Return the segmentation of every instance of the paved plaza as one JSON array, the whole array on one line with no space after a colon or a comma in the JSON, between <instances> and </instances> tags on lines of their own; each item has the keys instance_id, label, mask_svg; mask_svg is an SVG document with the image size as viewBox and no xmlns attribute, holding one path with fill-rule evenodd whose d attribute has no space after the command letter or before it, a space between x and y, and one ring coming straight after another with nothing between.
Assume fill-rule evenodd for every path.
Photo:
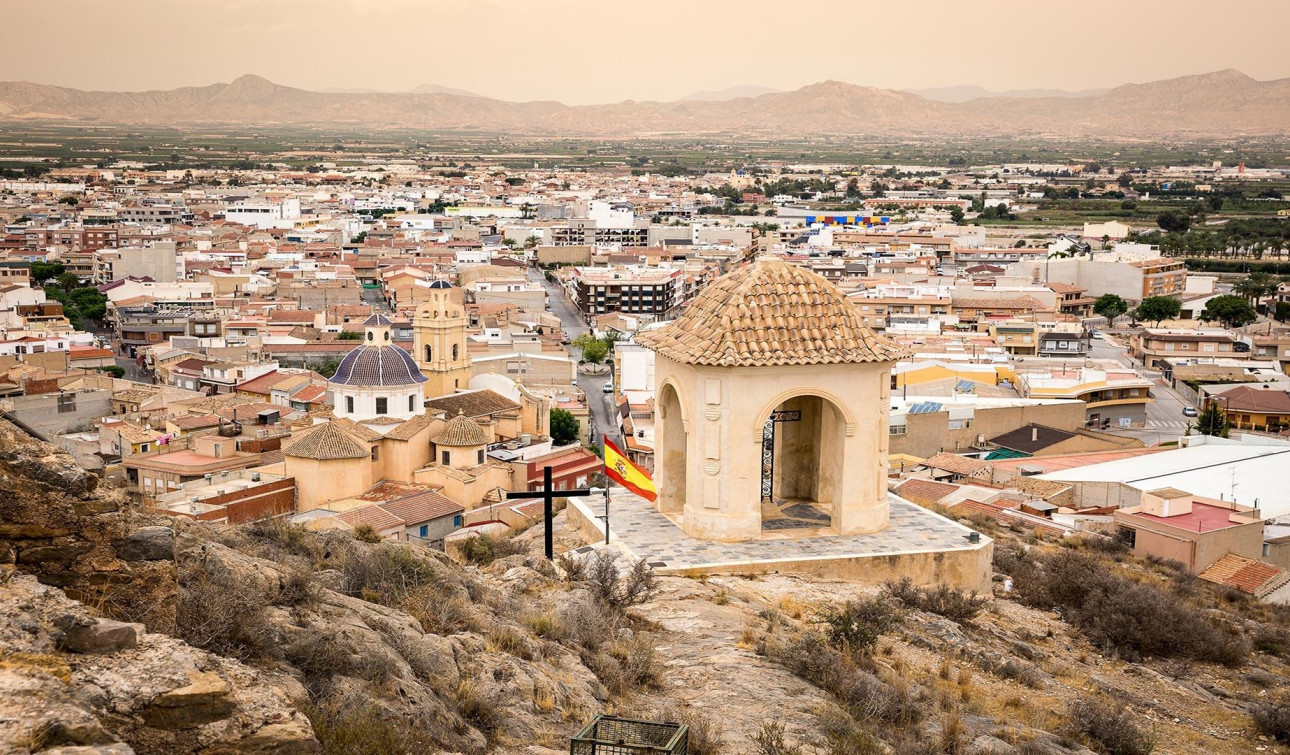
<instances>
[{"instance_id":1,"label":"paved plaza","mask_svg":"<svg viewBox=\"0 0 1290 755\"><path fill-rule=\"evenodd\" d=\"M611 494L610 544L632 557L645 559L656 568L669 571L782 561L793 562L850 558L866 558L907 554L978 550L982 544L969 542L970 529L889 493L890 526L882 532L866 535L845 536L825 535L817 528L794 530L766 530L760 540L730 543L700 540L686 535L679 526L655 509L652 504L620 488L614 488ZM596 517L604 513L598 499L592 505L578 499L575 504Z\"/></svg>"}]
</instances>

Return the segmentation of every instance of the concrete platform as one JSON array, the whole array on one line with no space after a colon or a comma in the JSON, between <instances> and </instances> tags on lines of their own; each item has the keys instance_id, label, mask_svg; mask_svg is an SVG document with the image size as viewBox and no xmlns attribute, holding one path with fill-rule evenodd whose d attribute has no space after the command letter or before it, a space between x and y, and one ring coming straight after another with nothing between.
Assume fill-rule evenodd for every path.
<instances>
[{"instance_id":1,"label":"concrete platform","mask_svg":"<svg viewBox=\"0 0 1290 755\"><path fill-rule=\"evenodd\" d=\"M738 575L789 573L874 584L907 576L920 585L948 584L988 595L991 591L993 541L982 534L976 543L969 542L970 529L889 493L890 526L880 533L852 536L836 536L821 528L766 529L759 540L729 543L700 540L686 535L678 525L646 501L621 488L612 489L610 507L610 546L630 557L646 559L658 573L691 576L723 574ZM604 543L603 498L572 498L566 512L569 522L589 544Z\"/></svg>"}]
</instances>

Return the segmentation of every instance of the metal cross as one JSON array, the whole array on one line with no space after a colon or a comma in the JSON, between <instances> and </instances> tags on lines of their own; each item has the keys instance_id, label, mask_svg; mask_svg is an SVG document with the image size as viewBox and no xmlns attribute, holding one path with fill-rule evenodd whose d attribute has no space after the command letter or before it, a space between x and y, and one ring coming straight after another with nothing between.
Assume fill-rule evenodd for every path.
<instances>
[{"instance_id":1,"label":"metal cross","mask_svg":"<svg viewBox=\"0 0 1290 755\"><path fill-rule=\"evenodd\" d=\"M543 487L539 490L510 492L506 493L506 499L523 499L542 498L544 502L545 536L545 555L548 560L553 560L553 500L558 497L586 497L592 494L591 489L555 490L552 486L552 467L545 465L543 473Z\"/></svg>"}]
</instances>

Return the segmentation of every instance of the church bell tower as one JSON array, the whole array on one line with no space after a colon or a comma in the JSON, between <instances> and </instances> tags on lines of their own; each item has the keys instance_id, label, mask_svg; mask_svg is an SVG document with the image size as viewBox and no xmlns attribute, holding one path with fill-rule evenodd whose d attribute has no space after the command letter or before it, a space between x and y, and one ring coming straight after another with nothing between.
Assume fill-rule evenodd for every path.
<instances>
[{"instance_id":1,"label":"church bell tower","mask_svg":"<svg viewBox=\"0 0 1290 755\"><path fill-rule=\"evenodd\" d=\"M460 290L441 280L430 284L430 299L418 306L413 319L414 341L414 357L421 372L427 379L424 385L426 397L436 397L451 394L457 390L466 388L471 377L471 367L466 345L467 319Z\"/></svg>"}]
</instances>

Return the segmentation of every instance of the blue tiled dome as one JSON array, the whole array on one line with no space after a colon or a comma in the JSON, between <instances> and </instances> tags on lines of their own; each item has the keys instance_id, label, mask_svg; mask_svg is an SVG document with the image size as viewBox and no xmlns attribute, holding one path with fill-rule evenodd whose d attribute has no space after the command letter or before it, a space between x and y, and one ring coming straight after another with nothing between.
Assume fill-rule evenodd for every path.
<instances>
[{"instance_id":1,"label":"blue tiled dome","mask_svg":"<svg viewBox=\"0 0 1290 755\"><path fill-rule=\"evenodd\" d=\"M412 356L402 348L392 344L378 345L365 345L355 349L345 356L329 382L333 384L360 386L404 386L424 383L427 379L419 370Z\"/></svg>"}]
</instances>

